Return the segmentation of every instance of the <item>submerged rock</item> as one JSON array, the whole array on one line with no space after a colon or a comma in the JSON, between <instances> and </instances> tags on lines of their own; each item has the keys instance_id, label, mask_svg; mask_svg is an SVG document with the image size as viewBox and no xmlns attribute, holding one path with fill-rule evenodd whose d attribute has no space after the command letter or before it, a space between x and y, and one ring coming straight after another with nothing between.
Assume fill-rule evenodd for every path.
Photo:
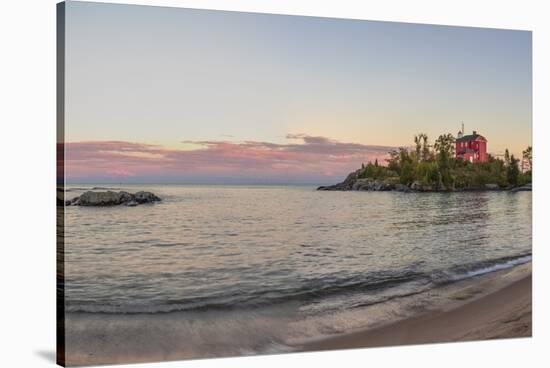
<instances>
[{"instance_id":1,"label":"submerged rock","mask_svg":"<svg viewBox=\"0 0 550 368\"><path fill-rule=\"evenodd\" d=\"M123 191L117 192L110 191L102 192L87 191L80 196L66 202L66 205L83 206L111 206L124 204L130 206L135 206L139 204L151 203L162 200L151 192L147 192L141 191L134 194Z\"/></svg>"}]
</instances>

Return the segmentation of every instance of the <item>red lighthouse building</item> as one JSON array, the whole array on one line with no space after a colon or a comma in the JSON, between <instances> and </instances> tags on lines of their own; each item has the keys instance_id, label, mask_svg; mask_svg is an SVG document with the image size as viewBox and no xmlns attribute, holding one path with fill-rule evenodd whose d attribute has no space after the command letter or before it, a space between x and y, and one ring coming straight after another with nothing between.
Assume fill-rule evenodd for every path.
<instances>
[{"instance_id":1,"label":"red lighthouse building","mask_svg":"<svg viewBox=\"0 0 550 368\"><path fill-rule=\"evenodd\" d=\"M487 139L479 134L475 131L470 135L463 135L463 128L462 131L459 131L455 144L456 144L455 150L457 159L460 158L464 160L472 163L481 162L488 162L487 145Z\"/></svg>"}]
</instances>

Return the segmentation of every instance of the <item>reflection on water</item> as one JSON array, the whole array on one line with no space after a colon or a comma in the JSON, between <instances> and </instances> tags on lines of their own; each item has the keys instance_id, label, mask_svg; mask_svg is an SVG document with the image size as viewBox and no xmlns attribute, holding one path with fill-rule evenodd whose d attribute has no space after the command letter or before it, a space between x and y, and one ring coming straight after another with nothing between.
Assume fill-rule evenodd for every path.
<instances>
[{"instance_id":1,"label":"reflection on water","mask_svg":"<svg viewBox=\"0 0 550 368\"><path fill-rule=\"evenodd\" d=\"M128 186L128 191L149 190L160 196L164 201L153 205L107 208L67 207L65 220L66 302L68 311L137 312L158 312L178 310L254 307L292 301L304 304L304 310L327 310L374 302L429 285L451 273L467 272L476 267L508 260L531 253L531 193L510 193L492 192L443 194L378 192L317 192L310 187L226 186ZM87 186L70 191L66 195L77 195Z\"/></svg>"}]
</instances>

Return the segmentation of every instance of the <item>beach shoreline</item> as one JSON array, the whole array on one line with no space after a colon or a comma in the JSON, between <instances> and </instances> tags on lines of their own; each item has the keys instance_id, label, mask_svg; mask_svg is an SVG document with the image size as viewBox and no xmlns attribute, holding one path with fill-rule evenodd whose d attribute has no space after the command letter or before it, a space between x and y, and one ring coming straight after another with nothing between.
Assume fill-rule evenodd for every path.
<instances>
[{"instance_id":1,"label":"beach shoreline","mask_svg":"<svg viewBox=\"0 0 550 368\"><path fill-rule=\"evenodd\" d=\"M460 301L462 297L456 296L457 302L437 310L432 310L400 320L374 327L319 339L296 346L296 351L315 351L349 349L374 347L412 345L451 342L460 342L507 338L532 337L532 287L531 262L518 267L521 276L515 275L510 282L484 292L477 291L471 292L480 294L472 297L464 296L465 301ZM501 274L506 275L508 271L498 271L491 275L485 275L476 280L468 280L473 285L483 283L485 278L497 277Z\"/></svg>"},{"instance_id":2,"label":"beach shoreline","mask_svg":"<svg viewBox=\"0 0 550 368\"><path fill-rule=\"evenodd\" d=\"M301 341L281 341L283 349L265 350L265 346L245 353L223 347L224 337L213 335L190 335L189 325L182 325L183 320L190 315L185 312L165 313L158 315L117 315L86 313L69 313L67 324L69 335L66 357L68 365L110 364L125 362L139 363L166 360L197 359L213 357L332 350L434 343L485 340L489 339L531 337L532 331L531 300L532 294L531 262L458 281L394 302L400 304L409 301L412 306L427 303L415 313L371 324L369 319L375 319L376 310L367 309L362 314L368 327ZM239 344L252 347L260 339L270 340L265 336L244 336L239 337ZM202 350L196 350L188 343L203 336L205 341L198 345ZM206 319L215 326L220 316L204 314L201 318ZM252 315L245 313L238 325L249 323ZM384 309L390 307L383 303L374 307ZM260 320L272 317L267 311ZM283 324L282 329L292 326ZM209 347L218 347L212 351Z\"/></svg>"}]
</instances>

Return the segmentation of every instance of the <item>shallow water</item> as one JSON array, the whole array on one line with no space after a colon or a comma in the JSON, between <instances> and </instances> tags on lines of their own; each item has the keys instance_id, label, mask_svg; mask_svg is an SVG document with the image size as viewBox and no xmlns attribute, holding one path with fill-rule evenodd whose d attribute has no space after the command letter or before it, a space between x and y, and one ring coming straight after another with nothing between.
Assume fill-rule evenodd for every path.
<instances>
[{"instance_id":1,"label":"shallow water","mask_svg":"<svg viewBox=\"0 0 550 368\"><path fill-rule=\"evenodd\" d=\"M413 294L463 279L528 262L531 258L531 193L482 192L472 193L320 192L306 186L164 186L127 186L121 189L130 191L149 190L163 198L161 203L131 207L92 208L88 207L67 207L65 222L65 264L66 311L71 312L102 313L117 316L141 313L164 315L168 312L182 312L193 331L195 340L205 336L211 341L220 329L234 329L239 336L241 353L256 351L255 344L275 344L279 336L300 337L297 331L276 331L286 328L288 321L314 321L330 315L330 326L300 324L300 334L332 333L344 331L365 322L350 320L344 312ZM68 198L94 186L76 185L66 193Z\"/></svg>"}]
</instances>

